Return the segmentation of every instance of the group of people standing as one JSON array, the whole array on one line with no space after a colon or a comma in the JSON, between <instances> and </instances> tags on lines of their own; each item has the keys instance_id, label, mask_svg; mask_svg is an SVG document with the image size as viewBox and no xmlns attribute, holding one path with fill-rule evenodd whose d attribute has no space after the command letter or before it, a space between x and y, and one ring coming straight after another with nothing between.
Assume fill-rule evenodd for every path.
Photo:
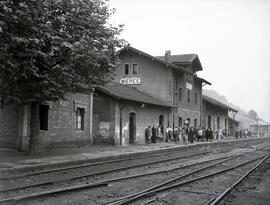
<instances>
[{"instance_id":1,"label":"group of people standing","mask_svg":"<svg viewBox=\"0 0 270 205\"><path fill-rule=\"evenodd\" d=\"M190 143L194 143L194 141L204 141L204 140L208 141L213 139L213 131L209 128L205 129L200 127L196 128L195 127L191 127L187 125L183 128L179 127L180 128L176 127L174 128L174 132L171 131L173 130L169 127L166 132L166 140L167 142L172 141L176 142L179 141L183 142L185 144Z\"/></svg>"},{"instance_id":2,"label":"group of people standing","mask_svg":"<svg viewBox=\"0 0 270 205\"><path fill-rule=\"evenodd\" d=\"M153 126L150 125L146 128L145 133L145 137L146 143L150 144L151 142L154 143L160 142L163 141L163 136L164 130L163 126L157 125L156 128L153 124Z\"/></svg>"},{"instance_id":3,"label":"group of people standing","mask_svg":"<svg viewBox=\"0 0 270 205\"><path fill-rule=\"evenodd\" d=\"M149 125L145 130L145 137L146 143L155 143L164 141L167 142L173 142L177 143L178 142L182 142L185 144L190 143L194 143L194 141L202 141L206 140L207 141L211 141L214 137L214 132L209 128L206 129L201 127L195 128L196 127L191 127L188 125L182 128L180 126L179 128L175 126L174 129L170 127L167 127L164 134L164 130L163 126L157 125L156 128L153 124L153 126Z\"/></svg>"}]
</instances>

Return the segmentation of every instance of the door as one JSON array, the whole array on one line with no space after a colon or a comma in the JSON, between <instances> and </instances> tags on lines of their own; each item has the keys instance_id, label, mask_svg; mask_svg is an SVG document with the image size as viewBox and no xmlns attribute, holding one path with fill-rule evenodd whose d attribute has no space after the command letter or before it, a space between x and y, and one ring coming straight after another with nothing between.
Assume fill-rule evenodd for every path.
<instances>
[{"instance_id":1,"label":"door","mask_svg":"<svg viewBox=\"0 0 270 205\"><path fill-rule=\"evenodd\" d=\"M211 128L212 130L211 121L211 115L208 115L208 125L207 123L208 128Z\"/></svg>"},{"instance_id":2,"label":"door","mask_svg":"<svg viewBox=\"0 0 270 205\"><path fill-rule=\"evenodd\" d=\"M129 144L133 144L135 143L136 135L136 113L132 112L131 114L130 112L129 121Z\"/></svg>"},{"instance_id":3,"label":"door","mask_svg":"<svg viewBox=\"0 0 270 205\"><path fill-rule=\"evenodd\" d=\"M161 128L161 132L163 136L164 133L164 119L163 115L160 115L159 118L159 125Z\"/></svg>"}]
</instances>

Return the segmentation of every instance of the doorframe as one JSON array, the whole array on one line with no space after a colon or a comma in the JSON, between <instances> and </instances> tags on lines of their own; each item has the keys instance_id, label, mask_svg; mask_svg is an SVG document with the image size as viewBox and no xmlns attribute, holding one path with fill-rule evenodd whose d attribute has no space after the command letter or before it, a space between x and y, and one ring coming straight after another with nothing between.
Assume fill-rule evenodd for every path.
<instances>
[{"instance_id":1,"label":"doorframe","mask_svg":"<svg viewBox=\"0 0 270 205\"><path fill-rule=\"evenodd\" d=\"M129 115L129 144L134 144L136 140L136 112L130 112ZM133 125L131 128L131 120L133 117Z\"/></svg>"}]
</instances>

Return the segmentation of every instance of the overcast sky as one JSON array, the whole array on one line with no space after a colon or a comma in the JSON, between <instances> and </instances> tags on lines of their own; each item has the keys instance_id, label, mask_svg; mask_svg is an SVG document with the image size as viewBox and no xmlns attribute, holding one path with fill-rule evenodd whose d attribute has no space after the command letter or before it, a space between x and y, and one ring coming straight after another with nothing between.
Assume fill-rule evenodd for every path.
<instances>
[{"instance_id":1,"label":"overcast sky","mask_svg":"<svg viewBox=\"0 0 270 205\"><path fill-rule=\"evenodd\" d=\"M206 86L207 89L213 89L222 94L231 102L247 111L253 109L257 111L259 117L269 121L270 115L270 4L270 0L132 0L109 0L110 8L115 8L116 12L113 16L112 21L117 24L125 24L125 29L120 36L131 44L131 46L155 56L158 55L164 55L165 50L171 50L172 54L177 54L194 53L198 54L203 67L203 71L197 73L212 83L212 86Z\"/></svg>"}]
</instances>

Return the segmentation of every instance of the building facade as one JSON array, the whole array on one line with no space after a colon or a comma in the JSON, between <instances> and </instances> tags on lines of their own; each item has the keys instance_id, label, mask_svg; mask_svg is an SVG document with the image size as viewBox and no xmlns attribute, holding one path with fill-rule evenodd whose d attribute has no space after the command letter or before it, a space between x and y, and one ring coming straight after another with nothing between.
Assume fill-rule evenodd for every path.
<instances>
[{"instance_id":1,"label":"building facade","mask_svg":"<svg viewBox=\"0 0 270 205\"><path fill-rule=\"evenodd\" d=\"M211 84L207 81L198 77L196 73L202 70L202 67L198 57L196 54L172 55L170 51L166 51L165 56L161 56L155 57L131 47L127 47L120 52L121 65L117 66L115 81L125 83L130 79L138 79L138 82L130 85L142 91L173 104L175 108L168 119L167 126L173 127L171 126L183 127L185 120L188 120L191 126L197 126L201 124L202 88L203 84Z\"/></svg>"},{"instance_id":2,"label":"building facade","mask_svg":"<svg viewBox=\"0 0 270 205\"><path fill-rule=\"evenodd\" d=\"M73 94L67 95L65 101L50 102L40 105L40 133L44 144L49 147L82 144L92 144L107 143L119 145L133 144L136 143L141 144L145 143L144 135L146 127L150 125L155 127L160 126L164 135L166 127L180 127L184 126L184 121L188 121L191 127L201 125L202 121L201 110L202 112L202 88L203 84L211 84L197 75L197 71L203 70L197 54L181 55L171 55L169 51L163 56L156 57L129 46L127 46L118 52L121 63L115 67L115 72L114 81L103 87L99 86L96 87L94 93L84 94ZM30 125L30 107L13 104L0 109L0 147L16 147L22 150L27 150L29 147Z\"/></svg>"},{"instance_id":3,"label":"building facade","mask_svg":"<svg viewBox=\"0 0 270 205\"><path fill-rule=\"evenodd\" d=\"M214 99L204 95L202 97L202 126L206 128L210 128L214 131L222 130L226 132L229 136L230 135L234 136L234 134L237 129L238 124L233 123L235 124L232 125L232 119L229 118L229 114L227 113L232 112L237 113L238 111L233 108L222 103Z\"/></svg>"},{"instance_id":4,"label":"building facade","mask_svg":"<svg viewBox=\"0 0 270 205\"><path fill-rule=\"evenodd\" d=\"M120 144L145 143L144 132L148 125L155 126L162 125L163 131L168 127L184 127L184 121L188 120L190 126L199 126L201 123L202 93L202 87L204 83L211 84L207 81L197 76L196 72L202 70L198 56L195 54L171 56L170 52L166 52L165 57L160 56L158 57L152 56L144 52L129 46L128 46L119 51L119 57L122 61L115 69L114 83L101 88L97 86L94 98L94 135L97 143L102 142L106 142L114 144ZM131 115L136 116L136 137L129 137L134 133L129 130L135 127L130 125L134 119ZM142 100L140 94L153 98L155 102L163 102L156 105L148 101ZM120 106L119 101L121 101L123 108L121 112L122 117L120 121ZM122 93L124 89L130 90L127 92ZM104 110L110 110L109 113Z\"/></svg>"},{"instance_id":5,"label":"building facade","mask_svg":"<svg viewBox=\"0 0 270 205\"><path fill-rule=\"evenodd\" d=\"M229 132L230 136L235 137L236 137L236 132L239 131L239 124L241 123L233 118L229 117Z\"/></svg>"},{"instance_id":6,"label":"building facade","mask_svg":"<svg viewBox=\"0 0 270 205\"><path fill-rule=\"evenodd\" d=\"M270 135L270 125L267 123L263 121L257 120L259 121L257 121L250 125L250 131L253 133L255 133L260 136L265 136Z\"/></svg>"},{"instance_id":7,"label":"building facade","mask_svg":"<svg viewBox=\"0 0 270 205\"><path fill-rule=\"evenodd\" d=\"M92 142L91 134L92 130L92 94L68 94L65 101L47 102L40 105L40 133L44 147L51 147L84 144L88 144ZM20 150L25 151L29 149L30 129L30 106L26 105L20 105L13 103L0 109L0 147L11 148L16 148Z\"/></svg>"},{"instance_id":8,"label":"building facade","mask_svg":"<svg viewBox=\"0 0 270 205\"><path fill-rule=\"evenodd\" d=\"M161 127L161 131L164 135L164 122L166 122L173 106L170 104L162 100L149 95L133 87L123 85L117 82L115 82L103 87L96 87L93 105L93 111L94 121L93 127L94 143L106 143L118 145L139 144L145 144L145 129L149 126L157 128L159 126Z\"/></svg>"}]
</instances>

